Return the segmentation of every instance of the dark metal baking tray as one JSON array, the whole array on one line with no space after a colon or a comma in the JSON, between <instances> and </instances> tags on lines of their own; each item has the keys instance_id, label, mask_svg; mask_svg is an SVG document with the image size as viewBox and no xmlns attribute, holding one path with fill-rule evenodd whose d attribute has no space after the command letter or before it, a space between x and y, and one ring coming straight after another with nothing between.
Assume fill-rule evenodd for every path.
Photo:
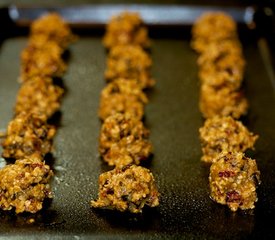
<instances>
[{"instance_id":1,"label":"dark metal baking tray","mask_svg":"<svg viewBox=\"0 0 275 240\"><path fill-rule=\"evenodd\" d=\"M245 92L250 104L249 114L242 119L250 130L260 135L256 145L256 150L247 154L256 159L260 170L262 183L258 189L258 201L254 211L232 213L224 206L214 203L209 197L208 176L210 168L200 162L201 150L197 129L204 123L198 108L199 96L199 88L197 75L198 69L196 63L197 55L190 49L190 26L186 28L170 28L163 29L150 29L152 40L153 75L157 82L155 88L147 92L150 100L146 108L145 124L151 131L150 138L154 146L154 155L148 166L154 173L161 196L160 206L155 209L146 209L142 215L134 215L109 211L90 209L89 201L97 197L98 188L97 183L99 174L109 168L100 160L97 150L99 133L101 124L97 116L100 92L105 85L103 74L105 67L106 53L101 42L102 35L91 30L70 47L68 58L68 70L64 78L66 93L62 103L57 136L54 140L53 157L47 161L56 171L52 184L55 196L51 202L46 202L44 209L36 214L24 214L16 215L11 212L0 212L0 233L2 237L17 239L55 238L60 239L66 237L74 239L190 239L272 239L275 235L274 221L275 213L275 96L272 84L274 76L270 60L271 54L264 38L259 38L257 31L241 28L240 33L247 65L244 83ZM0 130L5 130L12 117L12 111L19 86L17 79L19 75L19 54L26 45L27 35L15 35L3 41L0 48ZM35 219L34 223L28 222L31 218Z\"/></svg>"}]
</instances>

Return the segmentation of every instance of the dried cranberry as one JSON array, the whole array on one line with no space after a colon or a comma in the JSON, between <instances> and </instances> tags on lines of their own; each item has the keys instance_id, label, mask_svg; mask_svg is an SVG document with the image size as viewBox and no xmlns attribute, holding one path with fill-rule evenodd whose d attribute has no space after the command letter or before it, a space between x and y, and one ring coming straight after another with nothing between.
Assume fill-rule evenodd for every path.
<instances>
[{"instance_id":1,"label":"dried cranberry","mask_svg":"<svg viewBox=\"0 0 275 240\"><path fill-rule=\"evenodd\" d=\"M44 167L43 166L43 164L41 163L34 163L29 165L33 168L39 167L40 168Z\"/></svg>"},{"instance_id":2,"label":"dried cranberry","mask_svg":"<svg viewBox=\"0 0 275 240\"><path fill-rule=\"evenodd\" d=\"M229 171L225 170L226 171L220 171L219 173L219 177L226 177L226 178L230 177L235 176L235 173L233 171Z\"/></svg>"},{"instance_id":3,"label":"dried cranberry","mask_svg":"<svg viewBox=\"0 0 275 240\"><path fill-rule=\"evenodd\" d=\"M106 193L112 195L114 194L114 190L112 189L107 189Z\"/></svg>"},{"instance_id":4,"label":"dried cranberry","mask_svg":"<svg viewBox=\"0 0 275 240\"><path fill-rule=\"evenodd\" d=\"M240 194L235 190L231 191L226 193L226 202L239 202L241 198Z\"/></svg>"}]
</instances>

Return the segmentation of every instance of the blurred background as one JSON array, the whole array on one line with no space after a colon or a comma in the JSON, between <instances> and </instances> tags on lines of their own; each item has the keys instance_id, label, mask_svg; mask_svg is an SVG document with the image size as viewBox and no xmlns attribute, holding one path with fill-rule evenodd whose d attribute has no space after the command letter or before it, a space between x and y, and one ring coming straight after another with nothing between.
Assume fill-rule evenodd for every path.
<instances>
[{"instance_id":1,"label":"blurred background","mask_svg":"<svg viewBox=\"0 0 275 240\"><path fill-rule=\"evenodd\" d=\"M134 0L49 0L45 1L39 0L1 0L0 5L13 4L11 3L20 4L28 4L51 5L55 4L59 5L76 4L84 4L91 3L96 4L101 3L99 4L114 3L134 3L145 4L150 3L173 4L191 4L198 5L196 4L213 5L240 5L255 4L259 5L268 4L274 4L275 2L274 0L219 0L210 0L206 1L198 0L138 0L140 1Z\"/></svg>"}]
</instances>

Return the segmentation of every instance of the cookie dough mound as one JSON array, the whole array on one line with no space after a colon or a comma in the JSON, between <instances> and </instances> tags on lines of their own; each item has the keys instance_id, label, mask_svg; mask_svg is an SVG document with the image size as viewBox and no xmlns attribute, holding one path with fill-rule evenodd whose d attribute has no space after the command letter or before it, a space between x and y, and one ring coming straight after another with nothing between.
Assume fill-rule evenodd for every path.
<instances>
[{"instance_id":1,"label":"cookie dough mound","mask_svg":"<svg viewBox=\"0 0 275 240\"><path fill-rule=\"evenodd\" d=\"M235 120L231 117L220 117L216 116L205 121L204 126L199 129L200 137L202 145L203 156L202 157L202 161L212 163L221 152L243 152L249 148L253 149L258 136L252 133L239 121Z\"/></svg>"},{"instance_id":2,"label":"cookie dough mound","mask_svg":"<svg viewBox=\"0 0 275 240\"><path fill-rule=\"evenodd\" d=\"M233 211L237 211L238 209L245 210L254 208L257 201L256 187L260 182L260 173L257 167L256 161L247 157L245 157L244 153L237 152L233 153L222 153L212 165L211 165L209 178L210 186L210 195L213 200L221 204L226 205Z\"/></svg>"},{"instance_id":3,"label":"cookie dough mound","mask_svg":"<svg viewBox=\"0 0 275 240\"><path fill-rule=\"evenodd\" d=\"M207 48L204 52L200 54L197 62L199 67L205 65L203 64L214 63L218 63L224 60L228 56L234 55L235 56L239 56L243 58L242 46L238 39L236 38L237 39L223 40L225 41L215 42L210 42Z\"/></svg>"},{"instance_id":4,"label":"cookie dough mound","mask_svg":"<svg viewBox=\"0 0 275 240\"><path fill-rule=\"evenodd\" d=\"M152 65L152 60L148 54L140 46L130 45L124 45L120 46L116 46L111 49L108 56L107 61L107 67L105 73L105 77L107 81L111 81L117 78L121 78L136 79L139 84L142 88L148 88L154 86L155 82L152 78L150 73L150 69Z\"/></svg>"},{"instance_id":5,"label":"cookie dough mound","mask_svg":"<svg viewBox=\"0 0 275 240\"><path fill-rule=\"evenodd\" d=\"M23 112L18 115L9 123L7 131L6 137L2 143L3 151L2 156L5 158L11 158L18 159L27 156L29 156L35 153L39 153L43 156L51 151L52 145L52 141L56 131L55 127L47 124L45 116L37 115L30 113Z\"/></svg>"},{"instance_id":6,"label":"cookie dough mound","mask_svg":"<svg viewBox=\"0 0 275 240\"><path fill-rule=\"evenodd\" d=\"M204 52L208 47L209 42L218 42L230 39L237 39L237 26L235 22L232 17L222 12L208 12L199 17L193 27L192 30L193 41L192 41L191 45L193 49L200 53Z\"/></svg>"},{"instance_id":7,"label":"cookie dough mound","mask_svg":"<svg viewBox=\"0 0 275 240\"><path fill-rule=\"evenodd\" d=\"M149 41L147 28L145 27L141 18L138 13L124 12L116 16L112 17L107 26L107 30L105 35L103 39L103 43L106 48L111 48L118 45L126 45L130 44L135 45L139 45L144 48L151 46Z\"/></svg>"},{"instance_id":8,"label":"cookie dough mound","mask_svg":"<svg viewBox=\"0 0 275 240\"><path fill-rule=\"evenodd\" d=\"M44 35L48 40L53 41L59 44L61 48L66 49L71 42L75 41L76 37L73 35L69 26L57 13L52 13L43 16L39 19L35 20L31 26L30 33L30 39L34 36L40 35Z\"/></svg>"},{"instance_id":9,"label":"cookie dough mound","mask_svg":"<svg viewBox=\"0 0 275 240\"><path fill-rule=\"evenodd\" d=\"M151 155L152 151L152 145L148 139L149 137L149 130L144 127L143 122L129 115L123 114L118 113L107 118L104 122L102 126L100 135L99 140L99 151L104 160L111 166L115 165L118 166L125 165L131 163L139 164L141 160L142 161L147 159Z\"/></svg>"},{"instance_id":10,"label":"cookie dough mound","mask_svg":"<svg viewBox=\"0 0 275 240\"><path fill-rule=\"evenodd\" d=\"M29 42L26 48L22 51L21 56L21 69L20 80L23 82L35 76L61 77L64 73L66 69L66 65L62 58L63 50L56 42L47 40L47 39L44 35L32 36L32 41Z\"/></svg>"},{"instance_id":11,"label":"cookie dough mound","mask_svg":"<svg viewBox=\"0 0 275 240\"><path fill-rule=\"evenodd\" d=\"M241 91L233 91L229 88L225 87L218 89L207 84L202 84L200 91L200 100L199 104L200 110L205 118L210 118L216 116L231 116L236 119L240 118L243 114L244 116L247 112L248 106L248 102L244 95Z\"/></svg>"},{"instance_id":12,"label":"cookie dough mound","mask_svg":"<svg viewBox=\"0 0 275 240\"><path fill-rule=\"evenodd\" d=\"M51 78L45 77L39 77L37 76L23 83L20 88L18 93L17 98L15 109L15 113L18 114L22 112L30 112L38 114L45 115L49 118L57 111L60 109L60 102L64 91L60 86L54 85Z\"/></svg>"},{"instance_id":13,"label":"cookie dough mound","mask_svg":"<svg viewBox=\"0 0 275 240\"><path fill-rule=\"evenodd\" d=\"M42 209L42 205L45 198L52 198L52 194L49 183L53 173L50 169L49 166L44 163L42 158L35 156L30 157L32 158L28 158L17 160L14 164L8 165L1 169L0 170L0 205L1 209L6 210L10 210L14 208L17 213L26 212L35 213Z\"/></svg>"},{"instance_id":14,"label":"cookie dough mound","mask_svg":"<svg viewBox=\"0 0 275 240\"><path fill-rule=\"evenodd\" d=\"M130 114L132 116L138 119L142 119L144 112L144 106L148 101L146 96L140 87L135 80L120 78L110 83L102 90L100 102L99 115L102 120L103 120L112 115L116 113Z\"/></svg>"},{"instance_id":15,"label":"cookie dough mound","mask_svg":"<svg viewBox=\"0 0 275 240\"><path fill-rule=\"evenodd\" d=\"M199 73L199 77L202 84L207 84L217 88L226 87L232 90L238 90L240 87L243 79L245 67L245 62L243 57L241 48L236 46L238 44L234 44L235 41L225 41L227 42L216 43L210 44L207 50L200 56L198 60L200 68Z\"/></svg>"},{"instance_id":16,"label":"cookie dough mound","mask_svg":"<svg viewBox=\"0 0 275 240\"><path fill-rule=\"evenodd\" d=\"M159 195L158 191L156 187L154 178L151 172L147 169L140 166L131 165L133 166L127 166L122 168L117 168L108 172L101 174L99 178L99 189L98 200L91 202L92 207L99 208L104 208L116 210L123 212L125 211L129 211L133 213L141 213L144 206L155 207L159 205Z\"/></svg>"}]
</instances>

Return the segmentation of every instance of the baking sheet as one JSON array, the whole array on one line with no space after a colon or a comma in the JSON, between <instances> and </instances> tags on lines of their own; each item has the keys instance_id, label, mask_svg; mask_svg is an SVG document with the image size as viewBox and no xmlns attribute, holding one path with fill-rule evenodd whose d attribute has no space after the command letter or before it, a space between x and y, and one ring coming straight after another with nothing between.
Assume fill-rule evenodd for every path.
<instances>
[{"instance_id":1,"label":"baking sheet","mask_svg":"<svg viewBox=\"0 0 275 240\"><path fill-rule=\"evenodd\" d=\"M111 239L115 238L132 239L142 238L151 239L171 238L194 239L269 239L275 236L274 220L275 214L275 96L271 81L256 38L251 35L241 32L247 66L244 86L250 105L249 114L242 120L251 131L260 135L255 151L248 154L256 159L260 170L262 183L257 191L259 200L254 211L232 213L224 206L214 203L209 197L208 179L209 167L200 162L201 150L197 131L204 123L198 108L198 100L199 88L197 74L198 69L196 63L197 55L190 49L190 29L178 29L151 30L153 41L151 51L153 62L152 74L157 81L155 88L147 92L150 100L145 113L145 124L151 131L150 138L154 146L154 156L147 165L154 174L161 194L160 206L155 209L146 209L142 215L134 215L90 208L89 201L97 197L98 188L97 181L100 173L109 169L100 159L97 151L100 122L97 116L100 92L105 85L103 74L105 67L106 53L101 43L101 35L95 34L91 31L70 47L68 71L64 77L66 93L62 103L58 132L54 140L53 157L47 160L56 172L52 184L55 196L53 200L45 203L45 208L37 214L23 214L17 215L7 212L0 211L0 233L3 237L24 238L32 239L39 237L52 239L66 236L76 239L88 238L101 239ZM26 45L27 40L26 36L15 36L2 42L0 49L0 130L4 130L12 117L12 111L19 86L17 79L19 75L19 54ZM35 219L34 223L28 222L31 218Z\"/></svg>"}]
</instances>

